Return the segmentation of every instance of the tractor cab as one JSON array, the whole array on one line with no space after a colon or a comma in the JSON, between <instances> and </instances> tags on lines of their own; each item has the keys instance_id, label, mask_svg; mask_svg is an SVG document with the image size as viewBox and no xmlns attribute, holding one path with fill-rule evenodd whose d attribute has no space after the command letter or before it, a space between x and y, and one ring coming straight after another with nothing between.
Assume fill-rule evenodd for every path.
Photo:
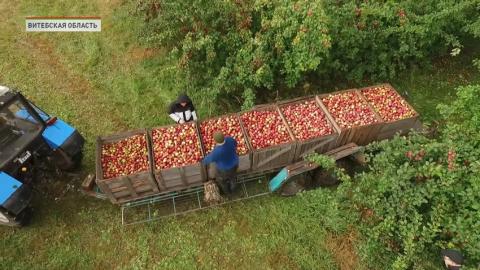
<instances>
[{"instance_id":1,"label":"tractor cab","mask_svg":"<svg viewBox=\"0 0 480 270\"><path fill-rule=\"evenodd\" d=\"M35 174L39 167L40 162L46 161L53 164L61 170L70 170L78 166L81 160L84 141L83 137L72 127L61 120L50 116L25 98L22 94L0 85L0 224L20 226L28 216L26 211L31 200Z\"/></svg>"}]
</instances>

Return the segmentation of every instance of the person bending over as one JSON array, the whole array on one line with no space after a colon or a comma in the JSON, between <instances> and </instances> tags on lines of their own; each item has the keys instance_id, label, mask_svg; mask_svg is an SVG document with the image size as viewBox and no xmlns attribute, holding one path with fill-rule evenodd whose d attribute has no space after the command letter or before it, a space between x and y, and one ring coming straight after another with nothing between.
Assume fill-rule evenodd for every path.
<instances>
[{"instance_id":1,"label":"person bending over","mask_svg":"<svg viewBox=\"0 0 480 270\"><path fill-rule=\"evenodd\" d=\"M236 149L237 148L237 144L236 140L228 136L226 138L222 132L217 131L213 135L216 145L212 152L205 157L202 162L203 164L207 165L213 162L216 164L216 175L215 179L221 190L224 194L231 195L234 191L236 187L236 174L238 166L239 160Z\"/></svg>"},{"instance_id":2,"label":"person bending over","mask_svg":"<svg viewBox=\"0 0 480 270\"><path fill-rule=\"evenodd\" d=\"M184 123L197 120L197 116L195 110L195 109L191 100L187 95L183 94L182 94L180 95L179 95L176 101L172 102L169 108L169 115L172 119L174 121L181 124Z\"/></svg>"}]
</instances>

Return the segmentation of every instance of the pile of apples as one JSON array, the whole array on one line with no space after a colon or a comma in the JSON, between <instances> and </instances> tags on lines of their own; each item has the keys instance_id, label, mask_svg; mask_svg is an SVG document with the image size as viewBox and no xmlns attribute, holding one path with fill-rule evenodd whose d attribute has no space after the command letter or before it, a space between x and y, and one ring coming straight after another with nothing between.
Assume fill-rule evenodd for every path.
<instances>
[{"instance_id":1,"label":"pile of apples","mask_svg":"<svg viewBox=\"0 0 480 270\"><path fill-rule=\"evenodd\" d=\"M369 106L355 91L350 91L336 94L331 94L323 98L322 97L322 101L337 123L341 129L346 129L358 126L362 126L372 124L377 122L376 116L373 110Z\"/></svg>"},{"instance_id":2,"label":"pile of apples","mask_svg":"<svg viewBox=\"0 0 480 270\"><path fill-rule=\"evenodd\" d=\"M206 154L209 154L214 148L216 144L213 137L214 132L221 131L225 136L229 136L233 138L237 141L237 155L245 155L248 151L247 145L241 128L239 118L235 115L230 115L228 116L221 117L214 119L206 120L200 124L200 128L202 141L205 147Z\"/></svg>"},{"instance_id":3,"label":"pile of apples","mask_svg":"<svg viewBox=\"0 0 480 270\"><path fill-rule=\"evenodd\" d=\"M316 137L324 136L332 133L333 131L332 127L326 118L325 114L313 99L299 103L282 106L280 108L288 123L296 139L304 141Z\"/></svg>"},{"instance_id":4,"label":"pile of apples","mask_svg":"<svg viewBox=\"0 0 480 270\"><path fill-rule=\"evenodd\" d=\"M241 115L241 121L243 122L250 139L251 144L254 149L260 149L292 141L286 125L284 123L278 111L273 108L272 109L257 111L252 111L246 112Z\"/></svg>"},{"instance_id":5,"label":"pile of apples","mask_svg":"<svg viewBox=\"0 0 480 270\"><path fill-rule=\"evenodd\" d=\"M111 143L104 144L102 147L101 158L101 163L103 171L103 179L109 179L121 176L129 175L149 170L149 166L147 142L145 133L140 135L137 135Z\"/></svg>"},{"instance_id":6,"label":"pile of apples","mask_svg":"<svg viewBox=\"0 0 480 270\"><path fill-rule=\"evenodd\" d=\"M175 125L152 130L153 155L156 169L166 169L176 167L180 167L196 163L201 160L202 156L199 139L196 132L195 123L187 123L185 124Z\"/></svg>"},{"instance_id":7,"label":"pile of apples","mask_svg":"<svg viewBox=\"0 0 480 270\"><path fill-rule=\"evenodd\" d=\"M407 118L412 117L416 114L408 105L406 101L394 90L387 86L379 86L365 89L361 91L366 98L373 106L377 112L384 121L389 122Z\"/></svg>"}]
</instances>

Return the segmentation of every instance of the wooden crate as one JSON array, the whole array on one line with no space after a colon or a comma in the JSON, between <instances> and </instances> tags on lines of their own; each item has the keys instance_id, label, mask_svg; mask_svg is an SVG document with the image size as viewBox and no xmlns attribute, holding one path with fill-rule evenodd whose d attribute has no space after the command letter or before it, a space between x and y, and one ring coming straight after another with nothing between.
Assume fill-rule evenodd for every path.
<instances>
[{"instance_id":1,"label":"wooden crate","mask_svg":"<svg viewBox=\"0 0 480 270\"><path fill-rule=\"evenodd\" d=\"M97 137L96 152L96 183L101 190L107 195L111 202L117 204L135 200L153 195L159 192L159 189L153 176L151 166L153 161L151 153L149 138L145 129L139 129L137 130L129 131L109 136ZM130 175L107 179L103 179L103 171L101 163L102 146L108 143L112 143L135 135L139 135L142 134L146 135L148 156L150 167L148 171L141 172Z\"/></svg>"},{"instance_id":2,"label":"wooden crate","mask_svg":"<svg viewBox=\"0 0 480 270\"><path fill-rule=\"evenodd\" d=\"M151 148L152 164L152 168L154 176L160 190L160 193L164 193L186 189L192 187L203 185L203 182L207 179L207 175L205 166L199 162L181 167L177 167L165 169L156 169L153 150L153 141L152 130L159 128L166 128L170 126L163 126L147 130L150 138L151 138L152 147ZM195 128L200 144L200 149L202 156L205 156L200 138L198 127L197 123L195 123Z\"/></svg>"},{"instance_id":3,"label":"wooden crate","mask_svg":"<svg viewBox=\"0 0 480 270\"><path fill-rule=\"evenodd\" d=\"M239 118L238 113L230 113L232 114L228 114L208 119L206 120L216 119L225 117L230 116L235 116L238 120L240 125L241 131L244 137L246 145L247 145L248 151L247 153L243 155L239 155L239 163L238 167L237 172L246 172L250 171L251 167L252 159L252 150L247 141L246 132L241 121L240 120L240 116ZM209 179L214 179L216 175L216 171L215 167L216 167L214 163L212 163L207 166L207 175ZM202 145L204 153L207 154L207 150L203 141L203 138L201 138L202 142ZM199 131L201 137L201 129L200 124L205 121L201 121L198 125Z\"/></svg>"},{"instance_id":4,"label":"wooden crate","mask_svg":"<svg viewBox=\"0 0 480 270\"><path fill-rule=\"evenodd\" d=\"M328 112L326 112L325 108L320 105L318 99L312 95L313 96L302 97L284 101L279 102L278 105L279 109L287 123L289 124L287 119L281 111L282 107L311 100L315 101L320 110L325 114L326 119L333 129L333 133L325 136L311 138L307 140L302 141L297 138L297 144L295 153L294 157L294 161L300 160L304 156L315 152L318 153L324 153L336 147L338 137L340 133L340 129L334 121ZM292 131L293 135L293 129L289 126Z\"/></svg>"},{"instance_id":5,"label":"wooden crate","mask_svg":"<svg viewBox=\"0 0 480 270\"><path fill-rule=\"evenodd\" d=\"M326 111L333 121L335 121L336 125L340 129L340 133L336 143L336 147L338 147L352 142L358 145L366 145L376 140L380 131L383 127L384 123L380 117L374 109L366 100L360 93L358 89L351 89L347 90L339 91L327 94L318 95L316 96L317 100L322 108ZM370 108L373 112L378 122L373 124L348 128L343 129L339 127L334 118L323 103L321 99L329 95L339 94L345 92L355 92L358 97L362 99Z\"/></svg>"},{"instance_id":6,"label":"wooden crate","mask_svg":"<svg viewBox=\"0 0 480 270\"><path fill-rule=\"evenodd\" d=\"M291 139L291 142L281 144L261 149L254 149L250 142L251 138L240 116L243 113L239 113L240 121L244 127L245 133L247 139L247 143L252 151L252 171L262 171L280 168L285 166L293 162L295 155L296 148L297 142L294 137L277 105L266 104L262 105L255 106L252 110L274 110L279 113L282 120L286 127Z\"/></svg>"},{"instance_id":7,"label":"wooden crate","mask_svg":"<svg viewBox=\"0 0 480 270\"><path fill-rule=\"evenodd\" d=\"M393 121L387 122L385 121L383 126L379 131L376 140L381 140L393 138L396 134L405 135L412 129L416 130L420 130L422 126L419 114L415 110L409 103L405 101L407 106L413 111L414 111L415 115L411 117ZM379 87L383 86L392 89L399 97L403 99L403 98L394 87L387 83L363 88L359 92L367 100L365 96L361 92L361 91L365 89L369 89L375 87ZM373 104L370 105L375 109Z\"/></svg>"}]
</instances>

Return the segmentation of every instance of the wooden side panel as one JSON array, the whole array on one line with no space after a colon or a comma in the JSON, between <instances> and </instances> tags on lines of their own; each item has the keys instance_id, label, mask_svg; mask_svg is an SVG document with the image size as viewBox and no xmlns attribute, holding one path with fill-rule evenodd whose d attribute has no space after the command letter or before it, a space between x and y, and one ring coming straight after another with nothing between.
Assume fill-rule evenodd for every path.
<instances>
[{"instance_id":1,"label":"wooden side panel","mask_svg":"<svg viewBox=\"0 0 480 270\"><path fill-rule=\"evenodd\" d=\"M294 160L296 161L302 159L303 156L316 152L317 153L324 153L336 147L338 136L338 134L333 134L317 138L316 138L303 142L299 141L296 151Z\"/></svg>"},{"instance_id":2,"label":"wooden side panel","mask_svg":"<svg viewBox=\"0 0 480 270\"><path fill-rule=\"evenodd\" d=\"M421 123L419 119L419 116L415 116L413 117L400 120L394 122L386 123L383 127L379 132L377 138L377 140L381 140L393 138L397 133L401 135L406 135L411 129L418 130L421 125Z\"/></svg>"},{"instance_id":3,"label":"wooden side panel","mask_svg":"<svg viewBox=\"0 0 480 270\"><path fill-rule=\"evenodd\" d=\"M253 153L252 164L252 169L257 171L268 170L283 167L293 162L295 152L296 148L296 144L292 143L293 144L285 144L264 149L257 150Z\"/></svg>"}]
</instances>

